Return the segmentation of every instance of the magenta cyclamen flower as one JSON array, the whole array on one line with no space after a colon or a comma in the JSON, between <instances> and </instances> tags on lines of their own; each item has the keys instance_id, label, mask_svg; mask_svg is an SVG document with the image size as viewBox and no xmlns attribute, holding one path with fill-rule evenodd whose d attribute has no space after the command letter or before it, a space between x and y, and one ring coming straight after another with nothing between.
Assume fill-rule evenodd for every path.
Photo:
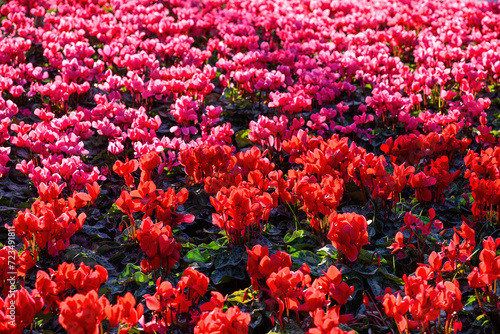
<instances>
[{"instance_id":1,"label":"magenta cyclamen flower","mask_svg":"<svg viewBox=\"0 0 500 334\"><path fill-rule=\"evenodd\" d=\"M179 125L171 127L170 130L172 132L177 136L182 134L185 138L189 138L189 134L196 134L198 130L194 126L190 126L192 121L194 125L198 123L198 119L197 110L199 109L199 105L198 101L194 100L188 96L181 96L171 107L170 113Z\"/></svg>"},{"instance_id":2,"label":"magenta cyclamen flower","mask_svg":"<svg viewBox=\"0 0 500 334\"><path fill-rule=\"evenodd\" d=\"M287 131L288 119L285 115L281 115L280 118L274 115L273 119L270 119L265 116L260 115L257 122L251 121L249 125L250 131L247 137L252 141L256 142L263 146L274 147L277 151L281 151L281 142L283 137Z\"/></svg>"},{"instance_id":3,"label":"magenta cyclamen flower","mask_svg":"<svg viewBox=\"0 0 500 334\"><path fill-rule=\"evenodd\" d=\"M0 147L0 178L5 177L8 173L10 169L9 167L6 167L6 165L9 160L9 156L11 149L10 147Z\"/></svg>"},{"instance_id":4,"label":"magenta cyclamen flower","mask_svg":"<svg viewBox=\"0 0 500 334\"><path fill-rule=\"evenodd\" d=\"M202 131L202 135L206 135L210 129L218 123L220 118L219 119L221 112L222 114L222 107L219 106L215 107L210 105L205 108L205 112L202 116L202 122L200 123L200 127Z\"/></svg>"}]
</instances>

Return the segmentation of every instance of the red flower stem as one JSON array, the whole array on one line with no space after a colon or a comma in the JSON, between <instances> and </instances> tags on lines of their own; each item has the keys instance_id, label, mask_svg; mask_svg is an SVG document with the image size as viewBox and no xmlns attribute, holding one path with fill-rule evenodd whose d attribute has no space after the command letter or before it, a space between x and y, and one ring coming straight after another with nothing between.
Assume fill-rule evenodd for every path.
<instances>
[{"instance_id":1,"label":"red flower stem","mask_svg":"<svg viewBox=\"0 0 500 334\"><path fill-rule=\"evenodd\" d=\"M474 288L475 294L478 301L480 307L483 314L484 315L486 315L481 301L478 295L477 288Z\"/></svg>"}]
</instances>

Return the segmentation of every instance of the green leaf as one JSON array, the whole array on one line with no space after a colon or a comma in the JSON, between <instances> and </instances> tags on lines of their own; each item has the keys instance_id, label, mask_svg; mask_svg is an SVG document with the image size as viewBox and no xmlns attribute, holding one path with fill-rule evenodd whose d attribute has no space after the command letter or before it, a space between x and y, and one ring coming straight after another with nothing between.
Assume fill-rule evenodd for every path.
<instances>
[{"instance_id":1,"label":"green leaf","mask_svg":"<svg viewBox=\"0 0 500 334\"><path fill-rule=\"evenodd\" d=\"M375 277L372 277L368 279L367 280L368 284L370 287L372 291L374 296L376 297L384 295L384 290L385 292L386 287L383 280L379 278L381 277L379 276Z\"/></svg>"},{"instance_id":2,"label":"green leaf","mask_svg":"<svg viewBox=\"0 0 500 334\"><path fill-rule=\"evenodd\" d=\"M305 263L310 267L311 271L312 274L316 276L321 276L322 274L321 269L320 271L319 265L322 261L322 258L319 256L310 251L303 250L290 254L292 261L296 263L300 266Z\"/></svg>"},{"instance_id":3,"label":"green leaf","mask_svg":"<svg viewBox=\"0 0 500 334\"><path fill-rule=\"evenodd\" d=\"M209 251L207 250L200 250L200 248L196 248L189 251L184 257L185 261L195 261L199 262L206 263L210 260L211 256Z\"/></svg>"},{"instance_id":4,"label":"green leaf","mask_svg":"<svg viewBox=\"0 0 500 334\"><path fill-rule=\"evenodd\" d=\"M385 288L390 287L393 291L398 290L401 288L399 284L396 284L393 280L389 279L386 278L382 273L378 272L374 275L366 278L367 282L371 289L375 297L380 296L385 294Z\"/></svg>"},{"instance_id":5,"label":"green leaf","mask_svg":"<svg viewBox=\"0 0 500 334\"><path fill-rule=\"evenodd\" d=\"M293 323L291 324L287 324L283 332L285 334L302 334L306 332L297 324L293 324Z\"/></svg>"},{"instance_id":6,"label":"green leaf","mask_svg":"<svg viewBox=\"0 0 500 334\"><path fill-rule=\"evenodd\" d=\"M134 327L127 330L127 332L129 334L138 334L143 333L143 330L138 329L137 327ZM137 300L137 297L136 298Z\"/></svg>"},{"instance_id":7,"label":"green leaf","mask_svg":"<svg viewBox=\"0 0 500 334\"><path fill-rule=\"evenodd\" d=\"M72 245L67 248L64 254L64 259L70 262L77 263L84 262L88 266L94 267L96 265L100 265L104 267L108 272L108 277L113 277L117 275L116 270L113 265L104 258L96 254L92 251L76 245Z\"/></svg>"},{"instance_id":8,"label":"green leaf","mask_svg":"<svg viewBox=\"0 0 500 334\"><path fill-rule=\"evenodd\" d=\"M243 245L238 245L233 247L230 251L225 251L219 254L215 260L215 268L221 268L227 266L236 266L242 261L247 258L246 250Z\"/></svg>"},{"instance_id":9,"label":"green leaf","mask_svg":"<svg viewBox=\"0 0 500 334\"><path fill-rule=\"evenodd\" d=\"M150 279L149 276L141 272L135 272L133 278L134 276L134 280L137 284L141 285L145 283L149 282Z\"/></svg>"},{"instance_id":10,"label":"green leaf","mask_svg":"<svg viewBox=\"0 0 500 334\"><path fill-rule=\"evenodd\" d=\"M242 148L254 144L248 138L248 134L250 131L250 129L245 129L247 130L241 130L235 133L235 140L237 144L238 148Z\"/></svg>"},{"instance_id":11,"label":"green leaf","mask_svg":"<svg viewBox=\"0 0 500 334\"><path fill-rule=\"evenodd\" d=\"M364 249L361 249L358 256L358 261L362 261L369 264L373 264L377 263L377 252ZM380 257L380 261L382 265L387 263L387 261L382 257Z\"/></svg>"},{"instance_id":12,"label":"green leaf","mask_svg":"<svg viewBox=\"0 0 500 334\"><path fill-rule=\"evenodd\" d=\"M115 242L107 241L107 242L98 248L95 252L99 254L102 254L107 252L113 250L117 249L120 245L119 243Z\"/></svg>"},{"instance_id":13,"label":"green leaf","mask_svg":"<svg viewBox=\"0 0 500 334\"><path fill-rule=\"evenodd\" d=\"M344 270L342 270L344 281L349 285L354 287L354 294L348 299L350 300L354 299L358 294L362 294L362 293L366 288L365 286L363 277L358 274L351 272L344 274Z\"/></svg>"},{"instance_id":14,"label":"green leaf","mask_svg":"<svg viewBox=\"0 0 500 334\"><path fill-rule=\"evenodd\" d=\"M377 272L383 275L385 278L390 280L394 282L400 286L403 286L404 284L404 280L401 278L395 275L388 272L386 268L379 268Z\"/></svg>"},{"instance_id":15,"label":"green leaf","mask_svg":"<svg viewBox=\"0 0 500 334\"><path fill-rule=\"evenodd\" d=\"M243 303L251 301L251 298L246 297L245 296L245 295L249 296L250 295L251 297L251 293L248 288L247 289L241 290L236 291L227 297L226 301L230 302L234 304L241 303ZM244 302L243 298L245 297L246 299Z\"/></svg>"},{"instance_id":16,"label":"green leaf","mask_svg":"<svg viewBox=\"0 0 500 334\"><path fill-rule=\"evenodd\" d=\"M0 206L0 212L6 212L13 211L17 211L18 209L14 207Z\"/></svg>"},{"instance_id":17,"label":"green leaf","mask_svg":"<svg viewBox=\"0 0 500 334\"><path fill-rule=\"evenodd\" d=\"M303 250L310 250L314 249L314 244L310 243L300 243L296 244L293 244L293 246L289 246L289 253L292 253L297 252Z\"/></svg>"},{"instance_id":18,"label":"green leaf","mask_svg":"<svg viewBox=\"0 0 500 334\"><path fill-rule=\"evenodd\" d=\"M215 251L219 251L220 249L224 247L224 245L221 245L216 242L217 241L213 241L208 244L203 243L198 246L200 248L204 248ZM225 238L224 240L226 240Z\"/></svg>"},{"instance_id":19,"label":"green leaf","mask_svg":"<svg viewBox=\"0 0 500 334\"><path fill-rule=\"evenodd\" d=\"M262 323L263 319L261 312L256 312L254 311L251 316L251 321L249 325L250 328L254 329L260 325Z\"/></svg>"},{"instance_id":20,"label":"green leaf","mask_svg":"<svg viewBox=\"0 0 500 334\"><path fill-rule=\"evenodd\" d=\"M111 280L108 280L105 284L105 285L100 288L99 292L102 293L108 293L108 292L113 295L117 294L121 294L125 289L126 287L124 283L126 283L125 281L123 282L119 282L115 279Z\"/></svg>"},{"instance_id":21,"label":"green leaf","mask_svg":"<svg viewBox=\"0 0 500 334\"><path fill-rule=\"evenodd\" d=\"M329 256L336 259L338 255L338 253L336 249L330 244L328 244L318 250L316 253L321 256Z\"/></svg>"},{"instance_id":22,"label":"green leaf","mask_svg":"<svg viewBox=\"0 0 500 334\"><path fill-rule=\"evenodd\" d=\"M271 235L272 236L281 234L281 230L279 228L272 224L267 224L266 227L265 234Z\"/></svg>"},{"instance_id":23,"label":"green leaf","mask_svg":"<svg viewBox=\"0 0 500 334\"><path fill-rule=\"evenodd\" d=\"M285 235L284 240L284 242L288 244L297 239L304 237L306 234L307 233L303 230L296 230L291 234L289 233Z\"/></svg>"},{"instance_id":24,"label":"green leaf","mask_svg":"<svg viewBox=\"0 0 500 334\"><path fill-rule=\"evenodd\" d=\"M472 325L478 327L482 327L488 324L489 322L489 321L488 317L483 314L480 314L475 320Z\"/></svg>"},{"instance_id":25,"label":"green leaf","mask_svg":"<svg viewBox=\"0 0 500 334\"><path fill-rule=\"evenodd\" d=\"M155 293L156 289L156 285L154 280L150 280L147 284L143 284L133 293L136 300L140 300L141 299L147 294L153 295Z\"/></svg>"},{"instance_id":26,"label":"green leaf","mask_svg":"<svg viewBox=\"0 0 500 334\"><path fill-rule=\"evenodd\" d=\"M95 228L91 227L85 227L83 228L79 231L86 234L89 236L94 239L112 239L106 234L101 232Z\"/></svg>"},{"instance_id":27,"label":"green leaf","mask_svg":"<svg viewBox=\"0 0 500 334\"><path fill-rule=\"evenodd\" d=\"M140 272L142 271L141 267L128 263L125 268L118 276L118 281L124 280L126 279L133 278L135 274L135 273Z\"/></svg>"},{"instance_id":28,"label":"green leaf","mask_svg":"<svg viewBox=\"0 0 500 334\"><path fill-rule=\"evenodd\" d=\"M218 269L217 269L212 273L211 278L214 284L229 282L234 279L237 280L244 280L246 275L245 271L244 271L240 268L232 266L225 266L225 267Z\"/></svg>"},{"instance_id":29,"label":"green leaf","mask_svg":"<svg viewBox=\"0 0 500 334\"><path fill-rule=\"evenodd\" d=\"M360 261L358 261L353 265L352 269L356 272L362 275L368 276L372 276L376 274L379 268L379 267L373 264L367 264Z\"/></svg>"}]
</instances>

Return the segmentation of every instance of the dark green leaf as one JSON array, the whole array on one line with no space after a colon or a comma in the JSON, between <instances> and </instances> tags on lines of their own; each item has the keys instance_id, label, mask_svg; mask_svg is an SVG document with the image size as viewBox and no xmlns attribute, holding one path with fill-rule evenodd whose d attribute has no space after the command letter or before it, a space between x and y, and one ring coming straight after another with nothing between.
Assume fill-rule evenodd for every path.
<instances>
[{"instance_id":1,"label":"dark green leaf","mask_svg":"<svg viewBox=\"0 0 500 334\"><path fill-rule=\"evenodd\" d=\"M246 275L246 273L240 268L232 266L225 266L225 267L218 269L217 269L212 273L211 278L213 283L216 284L222 283L229 282L232 280L244 280Z\"/></svg>"},{"instance_id":2,"label":"dark green leaf","mask_svg":"<svg viewBox=\"0 0 500 334\"><path fill-rule=\"evenodd\" d=\"M96 265L100 265L104 267L108 272L108 277L113 277L117 275L117 273L113 265L101 256L97 255L93 252L80 246L72 245L66 249L63 257L71 262L76 263L84 262L87 265L93 267Z\"/></svg>"},{"instance_id":3,"label":"dark green leaf","mask_svg":"<svg viewBox=\"0 0 500 334\"><path fill-rule=\"evenodd\" d=\"M235 266L239 264L243 260L247 258L246 249L242 245L238 245L233 247L233 249L226 251L220 253L215 260L215 268L221 268L227 266Z\"/></svg>"},{"instance_id":4,"label":"dark green leaf","mask_svg":"<svg viewBox=\"0 0 500 334\"><path fill-rule=\"evenodd\" d=\"M310 267L312 275L318 276L322 275L322 273L318 265L322 262L322 258L319 256L310 251L307 251L303 250L290 254L292 261L296 263L300 266L305 263Z\"/></svg>"},{"instance_id":5,"label":"dark green leaf","mask_svg":"<svg viewBox=\"0 0 500 334\"><path fill-rule=\"evenodd\" d=\"M130 278L133 278L136 272L141 272L141 267L135 265L128 263L130 264L127 264L124 270L118 275L118 281Z\"/></svg>"}]
</instances>

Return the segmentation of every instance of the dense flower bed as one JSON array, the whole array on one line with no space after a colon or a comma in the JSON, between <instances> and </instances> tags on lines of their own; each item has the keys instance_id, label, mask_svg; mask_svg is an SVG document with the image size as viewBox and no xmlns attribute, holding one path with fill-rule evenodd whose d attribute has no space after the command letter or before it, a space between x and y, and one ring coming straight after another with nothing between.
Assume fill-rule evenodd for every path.
<instances>
[{"instance_id":1,"label":"dense flower bed","mask_svg":"<svg viewBox=\"0 0 500 334\"><path fill-rule=\"evenodd\" d=\"M48 333L311 333L488 333L500 331L499 305L500 247L500 6L495 3L467 1L195 0L14 0L1 2L0 59L0 216L2 221L0 259L0 333L23 333L24 329Z\"/></svg>"}]
</instances>

